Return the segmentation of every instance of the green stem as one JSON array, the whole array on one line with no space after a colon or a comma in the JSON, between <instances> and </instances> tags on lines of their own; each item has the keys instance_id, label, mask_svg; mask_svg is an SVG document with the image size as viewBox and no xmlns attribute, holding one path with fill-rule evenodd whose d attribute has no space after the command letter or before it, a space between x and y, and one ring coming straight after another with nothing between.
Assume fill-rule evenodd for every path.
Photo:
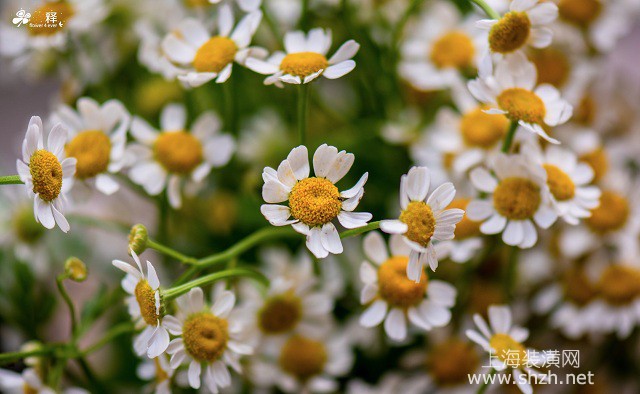
<instances>
[{"instance_id":1,"label":"green stem","mask_svg":"<svg viewBox=\"0 0 640 394\"><path fill-rule=\"evenodd\" d=\"M307 25L309 25L308 20L309 22L308 14L309 16L309 0L302 0L302 7L301 11L300 24L301 28L303 31L307 31L309 26Z\"/></svg>"},{"instance_id":2,"label":"green stem","mask_svg":"<svg viewBox=\"0 0 640 394\"><path fill-rule=\"evenodd\" d=\"M103 337L94 344L79 352L80 355L85 356L94 352L100 349L109 343L114 339L120 335L132 332L135 330L129 321L115 326L108 331L107 332L104 337Z\"/></svg>"},{"instance_id":3,"label":"green stem","mask_svg":"<svg viewBox=\"0 0 640 394\"><path fill-rule=\"evenodd\" d=\"M517 279L517 259L519 248L513 245L510 250L507 265L505 274L504 287L507 298L509 300L513 299L514 293L515 283Z\"/></svg>"},{"instance_id":4,"label":"green stem","mask_svg":"<svg viewBox=\"0 0 640 394\"><path fill-rule=\"evenodd\" d=\"M518 127L518 122L516 121L511 121L509 129L507 134L505 137L501 150L504 153L509 153L516 131Z\"/></svg>"},{"instance_id":5,"label":"green stem","mask_svg":"<svg viewBox=\"0 0 640 394\"><path fill-rule=\"evenodd\" d=\"M484 381L484 383L479 388L477 392L477 394L483 394L488 389L490 380L488 379ZM489 375L491 376L495 375L496 371L493 367Z\"/></svg>"},{"instance_id":6,"label":"green stem","mask_svg":"<svg viewBox=\"0 0 640 394\"><path fill-rule=\"evenodd\" d=\"M95 374L88 363L82 355L77 357L77 361L90 384L92 388L92 392L101 393L105 393L104 385L100 383Z\"/></svg>"},{"instance_id":7,"label":"green stem","mask_svg":"<svg viewBox=\"0 0 640 394\"><path fill-rule=\"evenodd\" d=\"M301 145L305 145L306 141L307 115L307 108L309 93L309 88L308 84L302 83L299 85L298 98L298 121L299 139Z\"/></svg>"},{"instance_id":8,"label":"green stem","mask_svg":"<svg viewBox=\"0 0 640 394\"><path fill-rule=\"evenodd\" d=\"M366 232L378 229L380 226L380 221L377 221L369 223L365 226L345 231L341 233L340 234L340 238L346 238L359 235Z\"/></svg>"},{"instance_id":9,"label":"green stem","mask_svg":"<svg viewBox=\"0 0 640 394\"><path fill-rule=\"evenodd\" d=\"M232 80L231 78L221 85L223 85L224 102L226 113L225 128L235 134L237 130L236 124L235 107L235 99L234 90L232 84Z\"/></svg>"},{"instance_id":10,"label":"green stem","mask_svg":"<svg viewBox=\"0 0 640 394\"><path fill-rule=\"evenodd\" d=\"M69 277L65 274L61 274L57 276L56 283L57 287L67 306L68 307L71 321L71 333L72 341L75 342L75 338L77 333L77 319L76 315L75 308L71 299L64 286L63 281Z\"/></svg>"},{"instance_id":11,"label":"green stem","mask_svg":"<svg viewBox=\"0 0 640 394\"><path fill-rule=\"evenodd\" d=\"M0 176L0 185L25 184L21 180L19 176L20 175L9 175L7 176Z\"/></svg>"},{"instance_id":12,"label":"green stem","mask_svg":"<svg viewBox=\"0 0 640 394\"><path fill-rule=\"evenodd\" d=\"M479 6L491 19L495 19L496 20L500 19L500 15L488 5L485 1L481 0L469 0Z\"/></svg>"},{"instance_id":13,"label":"green stem","mask_svg":"<svg viewBox=\"0 0 640 394\"><path fill-rule=\"evenodd\" d=\"M148 239L147 243L147 247L155 250L159 252L175 259L183 263L188 264L197 264L197 259L185 255L171 248L161 244L153 240Z\"/></svg>"},{"instance_id":14,"label":"green stem","mask_svg":"<svg viewBox=\"0 0 640 394\"><path fill-rule=\"evenodd\" d=\"M173 299L188 292L193 288L202 286L224 279L235 277L246 277L251 278L267 286L269 285L269 280L264 275L257 271L245 268L236 268L210 274L178 286L174 287L163 292L163 297L164 301Z\"/></svg>"},{"instance_id":15,"label":"green stem","mask_svg":"<svg viewBox=\"0 0 640 394\"><path fill-rule=\"evenodd\" d=\"M283 48L283 45L279 29L277 25L273 19L265 3L266 2L262 2L261 7L263 18L272 34L274 39L278 44L279 48Z\"/></svg>"},{"instance_id":16,"label":"green stem","mask_svg":"<svg viewBox=\"0 0 640 394\"><path fill-rule=\"evenodd\" d=\"M41 356L48 355L54 352L54 351L57 346L43 346L43 347L36 349L28 351L9 352L0 354L0 365L8 364L19 360L34 356Z\"/></svg>"}]
</instances>

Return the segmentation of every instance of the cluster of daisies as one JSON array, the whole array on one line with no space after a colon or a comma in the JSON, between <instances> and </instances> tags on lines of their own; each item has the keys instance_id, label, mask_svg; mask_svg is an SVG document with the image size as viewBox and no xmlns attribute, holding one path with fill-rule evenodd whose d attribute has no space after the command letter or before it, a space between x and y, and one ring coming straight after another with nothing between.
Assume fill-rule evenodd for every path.
<instances>
[{"instance_id":1,"label":"cluster of daisies","mask_svg":"<svg viewBox=\"0 0 640 394\"><path fill-rule=\"evenodd\" d=\"M75 104L59 104L45 121L34 115L28 125L16 171L30 200L11 195L0 219L18 258L47 266L44 228L70 232L69 214L95 190L110 197L129 188L156 199L161 209L179 210L221 183L217 179L236 153L244 168L228 165L236 182L262 194L254 209L265 227L289 227L303 245L293 254L282 245L259 246L255 263L270 283L265 287L243 278L210 283L202 280L173 287L159 278L172 271L128 251L133 263L116 259L111 263L125 274L121 284L135 332L131 346L140 360L138 375L155 393L166 394L179 387L211 392L253 390L293 392L412 393L485 390L467 379L470 374L506 373L524 394L545 380L544 360L526 345L530 331L520 324L541 316L563 339L550 340L549 348L567 347L565 337L605 348L608 337L624 340L637 334L640 321L640 212L633 204L639 195L640 119L633 111L638 95L625 93L624 81L604 77L608 56L640 13L640 5L624 0L491 0L467 13L445 0L408 5L401 1L344 0L338 13L354 22L346 30L380 52L363 51L353 38L333 49L332 29L295 29L310 24L306 14L331 15L335 1L319 0L298 9L286 0L143 1L121 7L131 13L138 67L152 74L147 89L132 101L112 99L101 102L78 93L110 73L103 61L117 42L132 40L109 31L109 24L121 11L105 0L75 1L45 2L31 12L32 24L54 11L62 23L52 28L0 26L0 55L38 74L52 58ZM265 75L264 84L292 90L289 85L321 84L310 101L314 112L318 103L338 123L361 122L357 108L347 107L353 119L341 120L341 105L356 93L338 84L325 90L318 77L336 80L355 70L354 56L373 58L385 52L381 70L391 72L403 105L386 105L385 98L370 98L381 119L363 120L368 142L377 137L408 152L409 165L383 180L388 165L342 135L331 143L297 145L287 133L287 118L263 109L238 134L214 112L194 110L219 83L233 93L232 79L241 73ZM50 393L46 374L34 363L21 374L0 369L0 390ZM233 214L237 195L205 202L216 223ZM359 206L369 189L375 189L389 205L367 213ZM367 97L384 84L364 72L351 78ZM367 360L384 361L385 369L364 381L349 375L367 368ZM106 37L99 46L88 45L97 34ZM594 359L602 356L584 349Z\"/></svg>"}]
</instances>

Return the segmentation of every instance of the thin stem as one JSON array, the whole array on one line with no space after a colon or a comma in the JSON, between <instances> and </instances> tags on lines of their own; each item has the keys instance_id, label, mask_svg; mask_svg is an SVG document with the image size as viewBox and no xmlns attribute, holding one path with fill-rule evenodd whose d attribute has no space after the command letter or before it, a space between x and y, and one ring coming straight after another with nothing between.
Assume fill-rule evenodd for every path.
<instances>
[{"instance_id":1,"label":"thin stem","mask_svg":"<svg viewBox=\"0 0 640 394\"><path fill-rule=\"evenodd\" d=\"M51 354L57 346L53 346L44 346L34 350L26 351L11 352L5 353L0 354L0 365L8 364L19 360L34 356L42 356Z\"/></svg>"},{"instance_id":2,"label":"thin stem","mask_svg":"<svg viewBox=\"0 0 640 394\"><path fill-rule=\"evenodd\" d=\"M302 0L302 5L300 21L300 25L302 30L305 31L308 29L308 25L309 17L308 19L309 11L309 0Z\"/></svg>"},{"instance_id":3,"label":"thin stem","mask_svg":"<svg viewBox=\"0 0 640 394\"><path fill-rule=\"evenodd\" d=\"M300 144L304 146L306 142L307 116L307 109L309 93L309 84L302 83L299 85L298 98L298 125Z\"/></svg>"},{"instance_id":4,"label":"thin stem","mask_svg":"<svg viewBox=\"0 0 640 394\"><path fill-rule=\"evenodd\" d=\"M251 278L267 286L269 285L269 280L261 273L257 271L245 268L236 268L210 274L178 286L174 287L163 292L163 296L164 300L170 300L186 293L193 288L210 284L219 280L235 277L246 277Z\"/></svg>"},{"instance_id":5,"label":"thin stem","mask_svg":"<svg viewBox=\"0 0 640 394\"><path fill-rule=\"evenodd\" d=\"M485 1L481 0L469 0L479 6L491 19L495 19L496 20L500 19L500 15L488 5Z\"/></svg>"},{"instance_id":6,"label":"thin stem","mask_svg":"<svg viewBox=\"0 0 640 394\"><path fill-rule=\"evenodd\" d=\"M197 259L185 255L171 248L161 244L153 240L148 239L147 244L148 247L175 259L183 263L188 264L197 264Z\"/></svg>"},{"instance_id":7,"label":"thin stem","mask_svg":"<svg viewBox=\"0 0 640 394\"><path fill-rule=\"evenodd\" d=\"M82 355L77 356L77 361L90 384L93 390L92 392L105 393L104 385L100 383L95 374L88 363Z\"/></svg>"},{"instance_id":8,"label":"thin stem","mask_svg":"<svg viewBox=\"0 0 640 394\"><path fill-rule=\"evenodd\" d=\"M505 137L501 150L504 153L509 153L516 131L518 127L518 122L516 121L511 121L509 129L507 134Z\"/></svg>"},{"instance_id":9,"label":"thin stem","mask_svg":"<svg viewBox=\"0 0 640 394\"><path fill-rule=\"evenodd\" d=\"M19 176L20 175L9 175L7 176L0 176L0 185L25 184L21 180Z\"/></svg>"},{"instance_id":10,"label":"thin stem","mask_svg":"<svg viewBox=\"0 0 640 394\"><path fill-rule=\"evenodd\" d=\"M514 295L514 289L515 283L517 279L517 265L518 247L512 246L509 252L509 255L505 273L504 286L505 292L507 299L511 300Z\"/></svg>"},{"instance_id":11,"label":"thin stem","mask_svg":"<svg viewBox=\"0 0 640 394\"><path fill-rule=\"evenodd\" d=\"M61 274L57 276L56 283L57 287L67 306L68 307L71 321L71 333L72 341L75 342L75 338L77 333L77 319L74 305L71 299L64 286L63 281L69 277L65 274Z\"/></svg>"},{"instance_id":12,"label":"thin stem","mask_svg":"<svg viewBox=\"0 0 640 394\"><path fill-rule=\"evenodd\" d=\"M340 238L346 238L359 235L366 232L378 229L380 226L380 221L377 221L369 223L365 226L345 231L341 233L340 234Z\"/></svg>"},{"instance_id":13,"label":"thin stem","mask_svg":"<svg viewBox=\"0 0 640 394\"><path fill-rule=\"evenodd\" d=\"M486 379L482 385L483 386L480 386L477 392L477 394L484 394L487 389L491 380L490 379ZM493 367L489 375L490 376L491 376L495 375L496 371Z\"/></svg>"},{"instance_id":14,"label":"thin stem","mask_svg":"<svg viewBox=\"0 0 640 394\"><path fill-rule=\"evenodd\" d=\"M107 344L120 335L132 332L135 330L129 321L115 326L108 331L105 336L92 345L83 350L79 351L80 355L85 356L94 352L98 350Z\"/></svg>"}]
</instances>

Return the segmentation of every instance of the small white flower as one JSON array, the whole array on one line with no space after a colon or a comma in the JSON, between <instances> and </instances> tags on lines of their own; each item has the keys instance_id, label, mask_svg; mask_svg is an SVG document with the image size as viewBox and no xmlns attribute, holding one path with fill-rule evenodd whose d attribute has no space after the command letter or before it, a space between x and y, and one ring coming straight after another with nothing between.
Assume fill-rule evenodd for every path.
<instances>
[{"instance_id":1,"label":"small white flower","mask_svg":"<svg viewBox=\"0 0 640 394\"><path fill-rule=\"evenodd\" d=\"M73 176L76 170L76 158L64 158L64 147L67 131L61 124L56 124L49 133L46 146L45 147L43 135L44 131L41 119L37 116L33 116L30 120L26 135L22 145L22 160L17 159L17 170L21 180L25 185L27 193L34 201L34 216L45 228L52 229L57 224L63 232L69 232L70 226L63 213L66 196L73 184Z\"/></svg>"},{"instance_id":2,"label":"small white flower","mask_svg":"<svg viewBox=\"0 0 640 394\"><path fill-rule=\"evenodd\" d=\"M0 388L4 394L22 394L26 393L47 394L55 394L57 391L45 385L40 377L34 368L26 368L21 374L10 370L0 369ZM68 388L61 391L62 394L89 394L89 392L83 389L77 388Z\"/></svg>"},{"instance_id":3,"label":"small white flower","mask_svg":"<svg viewBox=\"0 0 640 394\"><path fill-rule=\"evenodd\" d=\"M490 164L493 174L484 168L476 168L471 172L470 177L472 184L480 191L488 194L487 198L479 199L470 202L467 208L467 214L470 219L483 222L479 230L485 234L497 234L502 232L502 239L506 244L523 248L529 248L536 244L538 238L534 223L546 230L557 220L558 216L551 204L549 193L546 183L546 174L543 168L527 161L522 155L507 155L500 153L494 157Z\"/></svg>"},{"instance_id":4,"label":"small white flower","mask_svg":"<svg viewBox=\"0 0 640 394\"><path fill-rule=\"evenodd\" d=\"M146 359L137 367L137 374L140 379L147 381L153 381L148 386L153 389L154 394L172 394L171 386L171 382L174 374L174 370L170 368L168 359L166 355L162 354L152 360Z\"/></svg>"},{"instance_id":5,"label":"small white flower","mask_svg":"<svg viewBox=\"0 0 640 394\"><path fill-rule=\"evenodd\" d=\"M535 66L529 61L523 53L519 52L509 55L499 60L494 72L491 56L486 56L480 65L478 78L469 82L468 87L475 98L482 102L491 106L486 112L490 114L503 114L513 121L517 121L519 125L553 143L560 143L555 139L550 137L542 127L555 126L565 123L572 115L573 107L561 97L557 89L550 84L541 84L536 87L537 73Z\"/></svg>"},{"instance_id":6,"label":"small white flower","mask_svg":"<svg viewBox=\"0 0 640 394\"><path fill-rule=\"evenodd\" d=\"M188 378L189 386L195 389L200 389L202 380L210 392L217 393L219 388L231 386L231 375L227 366L231 367L240 374L241 370L239 360L240 356L253 353L252 347L240 341L243 327L239 319L232 312L235 302L235 295L229 291L222 291L217 297L212 307L205 307L203 291L199 288L193 288L190 292L178 299L178 312L175 316L171 315L164 316L164 320L170 332L177 337L170 342L167 352L171 355L170 368L176 369L183 364L188 364Z\"/></svg>"},{"instance_id":7,"label":"small white flower","mask_svg":"<svg viewBox=\"0 0 640 394\"><path fill-rule=\"evenodd\" d=\"M447 325L451 318L451 309L455 303L456 291L454 287L443 281L429 279L426 273L422 270L418 281L409 280L405 274L408 268L409 256L412 250L402 239L401 235L392 235L389 244L390 254L383 238L378 232L371 232L363 239L363 248L368 260L362 263L360 269L360 278L365 284L360 296L360 303L368 306L360 318L360 324L366 327L374 327L383 322L385 331L390 338L396 341L404 341L407 335L407 320L420 329L426 331Z\"/></svg>"},{"instance_id":8,"label":"small white flower","mask_svg":"<svg viewBox=\"0 0 640 394\"><path fill-rule=\"evenodd\" d=\"M89 97L83 97L78 100L76 111L65 105L60 106L51 117L56 123L61 122L68 131L68 141L66 145L66 153L77 160L75 178L80 181L91 181L100 192L109 195L114 193L120 188L112 175L120 171L124 164L124 155L126 139L126 133L129 126L130 116L120 101L116 100L110 100L101 105Z\"/></svg>"},{"instance_id":9,"label":"small white flower","mask_svg":"<svg viewBox=\"0 0 640 394\"><path fill-rule=\"evenodd\" d=\"M456 191L452 183L445 183L439 186L429 195L430 181L430 170L426 167L412 167L409 172L401 177L400 188L400 206L402 211L398 220L382 220L380 227L382 231L391 234L404 234L403 240L411 247L410 259L406 270L409 278L419 283L425 264L435 271L438 265L438 261L433 241L445 241L453 239L456 224L462 220L465 211L458 209L447 209L448 205L453 201Z\"/></svg>"},{"instance_id":10,"label":"small white flower","mask_svg":"<svg viewBox=\"0 0 640 394\"><path fill-rule=\"evenodd\" d=\"M219 8L218 13L217 35L211 35L200 21L193 19L187 19L180 23L176 30L165 37L162 42L162 49L166 57L180 67L184 69L177 78L190 87L196 87L215 79L217 83L223 83L230 77L234 61L242 65L252 51L256 51L255 55L263 55L265 51L249 47L253 35L259 26L262 16L259 10L246 15L234 28L234 19L231 7L226 3Z\"/></svg>"},{"instance_id":11,"label":"small white flower","mask_svg":"<svg viewBox=\"0 0 640 394\"><path fill-rule=\"evenodd\" d=\"M286 52L275 52L266 61L253 57L249 57L246 62L247 67L261 74L270 75L263 82L268 85L275 84L281 88L282 82L292 84L307 84L321 75L329 79L337 79L351 72L355 68L356 62L351 60L359 50L360 45L353 40L346 41L328 61L326 56L331 46L332 40L330 31L317 28L312 30L306 35L301 31L289 32L285 34L284 43Z\"/></svg>"},{"instance_id":12,"label":"small white flower","mask_svg":"<svg viewBox=\"0 0 640 394\"><path fill-rule=\"evenodd\" d=\"M353 164L355 156L345 151L338 152L337 148L323 144L316 151L313 157L314 177L309 176L310 170L307 147L300 145L291 151L286 160L282 161L277 170L267 166L263 172L264 185L262 191L263 200L268 203L261 206L261 212L272 225L279 226L291 225L298 232L307 236L307 248L318 258L326 258L329 253L338 254L342 253L343 249L339 234L332 221L337 218L341 225L350 229L365 226L372 216L369 212L353 212L358 205L364 193L364 185L368 178L368 173L363 174L359 181L350 189L340 192L335 184L346 175ZM288 206L278 204L288 200Z\"/></svg>"},{"instance_id":13,"label":"small white flower","mask_svg":"<svg viewBox=\"0 0 640 394\"><path fill-rule=\"evenodd\" d=\"M200 184L214 167L220 167L228 163L235 149L235 142L230 135L220 133L220 119L212 112L205 112L195 120L189 133L186 127L186 110L183 105L169 104L163 110L160 116L160 132L140 118L135 116L131 125L131 133L138 143L130 144L126 149L132 163L129 175L133 182L142 186L149 195L159 195L166 187L169 201L172 207L177 208L182 206L181 185L185 180Z\"/></svg>"},{"instance_id":14,"label":"small white flower","mask_svg":"<svg viewBox=\"0 0 640 394\"><path fill-rule=\"evenodd\" d=\"M128 307L128 311L138 328L145 327L134 341L134 349L139 356L146 354L150 358L158 357L166 350L169 343L169 333L162 323L163 314L160 290L160 282L154 267L148 260L146 274L137 255L132 251L130 252L138 268L120 260L113 260L113 265L127 274L121 283L124 290L130 295L125 301Z\"/></svg>"}]
</instances>

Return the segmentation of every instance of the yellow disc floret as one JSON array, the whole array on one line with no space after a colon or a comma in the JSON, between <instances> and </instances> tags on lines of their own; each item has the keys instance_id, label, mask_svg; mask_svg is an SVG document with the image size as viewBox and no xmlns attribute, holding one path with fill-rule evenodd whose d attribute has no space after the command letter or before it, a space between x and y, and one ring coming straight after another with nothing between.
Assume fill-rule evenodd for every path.
<instances>
[{"instance_id":1,"label":"yellow disc floret","mask_svg":"<svg viewBox=\"0 0 640 394\"><path fill-rule=\"evenodd\" d=\"M494 207L499 214L510 220L522 220L532 218L538 209L541 201L540 187L528 179L516 177L511 177L502 180L494 191L493 200Z\"/></svg>"},{"instance_id":2,"label":"yellow disc floret","mask_svg":"<svg viewBox=\"0 0 640 394\"><path fill-rule=\"evenodd\" d=\"M531 91L521 88L509 88L500 93L496 99L498 104L501 109L508 112L506 116L512 120L517 121L521 120L528 123L534 123L539 124L543 123L544 118L546 114L546 109L544 103L541 98Z\"/></svg>"},{"instance_id":3,"label":"yellow disc floret","mask_svg":"<svg viewBox=\"0 0 640 394\"><path fill-rule=\"evenodd\" d=\"M472 40L466 33L459 31L451 31L439 37L433 44L430 55L431 61L439 68L448 68L465 69L472 66L475 53L475 47Z\"/></svg>"},{"instance_id":4,"label":"yellow disc floret","mask_svg":"<svg viewBox=\"0 0 640 394\"><path fill-rule=\"evenodd\" d=\"M596 20L601 13L603 6L601 0L560 0L558 6L559 16L566 21L581 27L588 27L592 22Z\"/></svg>"},{"instance_id":5,"label":"yellow disc floret","mask_svg":"<svg viewBox=\"0 0 640 394\"><path fill-rule=\"evenodd\" d=\"M98 130L88 130L79 133L67 144L65 148L67 156L76 158L77 160L75 176L80 179L84 179L93 177L107 170L110 161L111 143L107 135Z\"/></svg>"},{"instance_id":6,"label":"yellow disc floret","mask_svg":"<svg viewBox=\"0 0 640 394\"><path fill-rule=\"evenodd\" d=\"M325 346L322 342L296 335L288 339L282 348L278 361L281 368L286 372L294 376L301 381L306 381L311 378L322 373L328 358Z\"/></svg>"},{"instance_id":7,"label":"yellow disc floret","mask_svg":"<svg viewBox=\"0 0 640 394\"><path fill-rule=\"evenodd\" d=\"M596 287L582 269L575 267L567 270L564 274L562 283L565 297L571 302L580 306L586 305L595 298L597 291Z\"/></svg>"},{"instance_id":8,"label":"yellow disc floret","mask_svg":"<svg viewBox=\"0 0 640 394\"><path fill-rule=\"evenodd\" d=\"M325 224L337 217L340 212L342 205L340 194L336 186L330 181L324 178L310 177L299 181L292 189L289 196L289 204L292 216L311 227Z\"/></svg>"},{"instance_id":9,"label":"yellow disc floret","mask_svg":"<svg viewBox=\"0 0 640 394\"><path fill-rule=\"evenodd\" d=\"M478 354L473 345L467 342L454 338L445 341L434 346L430 353L426 363L427 369L435 379L439 386L455 386L467 382L468 374L474 373L479 367L480 359Z\"/></svg>"},{"instance_id":10,"label":"yellow disc floret","mask_svg":"<svg viewBox=\"0 0 640 394\"><path fill-rule=\"evenodd\" d=\"M625 197L611 190L604 190L601 195L600 200L600 205L591 211L591 216L585 220L586 223L591 230L599 234L603 234L616 231L622 229L627 222L630 212L629 202Z\"/></svg>"},{"instance_id":11,"label":"yellow disc floret","mask_svg":"<svg viewBox=\"0 0 640 394\"><path fill-rule=\"evenodd\" d=\"M156 298L155 291L152 289L147 280L144 279L139 281L135 288L134 292L136 300L140 308L141 315L146 323L153 326L157 325L158 319L160 318L156 304Z\"/></svg>"},{"instance_id":12,"label":"yellow disc floret","mask_svg":"<svg viewBox=\"0 0 640 394\"><path fill-rule=\"evenodd\" d=\"M197 51L193 61L193 66L196 71L201 72L208 72L219 73L229 64L233 62L238 49L234 41L227 37L217 36L211 38L200 47Z\"/></svg>"},{"instance_id":13,"label":"yellow disc floret","mask_svg":"<svg viewBox=\"0 0 640 394\"><path fill-rule=\"evenodd\" d=\"M183 326L183 339L185 348L188 354L197 361L202 362L212 362L221 358L227 347L227 343L229 339L228 324L227 320L218 317L208 312L203 312L189 316Z\"/></svg>"},{"instance_id":14,"label":"yellow disc floret","mask_svg":"<svg viewBox=\"0 0 640 394\"><path fill-rule=\"evenodd\" d=\"M615 264L607 267L602 274L599 284L600 292L602 296L609 304L617 306L632 304L640 295L640 270L629 266Z\"/></svg>"},{"instance_id":15,"label":"yellow disc floret","mask_svg":"<svg viewBox=\"0 0 640 394\"><path fill-rule=\"evenodd\" d=\"M536 67L538 79L537 80L538 84L548 83L558 88L562 87L568 79L571 71L571 64L565 53L558 49L549 47L548 48L533 50L531 53L530 58Z\"/></svg>"},{"instance_id":16,"label":"yellow disc floret","mask_svg":"<svg viewBox=\"0 0 640 394\"><path fill-rule=\"evenodd\" d=\"M490 346L495 352L493 355L510 366L517 367L527 364L527 353L525 347L520 343L507 334L499 333L492 336L490 340Z\"/></svg>"},{"instance_id":17,"label":"yellow disc floret","mask_svg":"<svg viewBox=\"0 0 640 394\"><path fill-rule=\"evenodd\" d=\"M156 140L154 144L154 155L156 160L169 172L186 175L192 172L203 160L203 152L202 145L198 139L191 134L185 131L163 132Z\"/></svg>"},{"instance_id":18,"label":"yellow disc floret","mask_svg":"<svg viewBox=\"0 0 640 394\"><path fill-rule=\"evenodd\" d=\"M594 182L596 182L604 177L608 170L609 166L609 162L607 154L605 150L601 147L595 149L580 156L580 160L586 163L591 167L594 172Z\"/></svg>"},{"instance_id":19,"label":"yellow disc floret","mask_svg":"<svg viewBox=\"0 0 640 394\"><path fill-rule=\"evenodd\" d=\"M479 107L464 114L460 123L460 131L466 145L473 147L478 147L488 149L496 145L503 137L506 134L509 127L509 121L504 115L488 114L483 111L487 107Z\"/></svg>"},{"instance_id":20,"label":"yellow disc floret","mask_svg":"<svg viewBox=\"0 0 640 394\"><path fill-rule=\"evenodd\" d=\"M302 315L302 306L300 298L296 296L292 291L286 293L274 296L268 299L258 313L258 325L263 332L269 334L276 334L291 331L299 321Z\"/></svg>"},{"instance_id":21,"label":"yellow disc floret","mask_svg":"<svg viewBox=\"0 0 640 394\"><path fill-rule=\"evenodd\" d=\"M286 55L282 60L280 66L280 70L286 74L288 74L302 78L310 75L327 68L329 64L325 56L315 52L300 52Z\"/></svg>"},{"instance_id":22,"label":"yellow disc floret","mask_svg":"<svg viewBox=\"0 0 640 394\"><path fill-rule=\"evenodd\" d=\"M474 221L468 218L469 217L465 213L461 221L457 223L454 233L455 234L455 238L461 240L480 235L480 228L481 222ZM465 210L470 200L469 198L455 198L447 208L448 209L456 209L454 208Z\"/></svg>"},{"instance_id":23,"label":"yellow disc floret","mask_svg":"<svg viewBox=\"0 0 640 394\"><path fill-rule=\"evenodd\" d=\"M557 201L564 201L572 199L575 194L575 185L570 176L555 165L545 164L543 166L547 174L547 183L552 194Z\"/></svg>"},{"instance_id":24,"label":"yellow disc floret","mask_svg":"<svg viewBox=\"0 0 640 394\"><path fill-rule=\"evenodd\" d=\"M411 201L408 205L406 209L402 211L399 220L407 225L408 229L404 236L411 240L426 248L435 231L436 221L430 206L424 202L420 201Z\"/></svg>"},{"instance_id":25,"label":"yellow disc floret","mask_svg":"<svg viewBox=\"0 0 640 394\"><path fill-rule=\"evenodd\" d=\"M422 271L419 284L407 277L407 266L410 259L406 256L394 256L389 259L378 267L378 284L380 297L392 306L402 308L406 308L417 305L424 299L428 281L426 273Z\"/></svg>"},{"instance_id":26,"label":"yellow disc floret","mask_svg":"<svg viewBox=\"0 0 640 394\"><path fill-rule=\"evenodd\" d=\"M530 35L531 23L527 14L523 12L517 12L511 11L506 14L493 25L489 33L489 44L492 51L505 54L513 52L521 48L527 41Z\"/></svg>"},{"instance_id":27,"label":"yellow disc floret","mask_svg":"<svg viewBox=\"0 0 640 394\"><path fill-rule=\"evenodd\" d=\"M28 24L28 30L31 35L38 36L45 36L52 35L63 30L69 19L73 16L74 11L71 5L63 0L59 2L48 2L38 8L34 11Z\"/></svg>"},{"instance_id":28,"label":"yellow disc floret","mask_svg":"<svg viewBox=\"0 0 640 394\"><path fill-rule=\"evenodd\" d=\"M57 198L61 192L63 175L61 163L54 154L44 149L39 149L31 156L29 166L33 184L33 192L39 195L42 200L49 202Z\"/></svg>"}]
</instances>

